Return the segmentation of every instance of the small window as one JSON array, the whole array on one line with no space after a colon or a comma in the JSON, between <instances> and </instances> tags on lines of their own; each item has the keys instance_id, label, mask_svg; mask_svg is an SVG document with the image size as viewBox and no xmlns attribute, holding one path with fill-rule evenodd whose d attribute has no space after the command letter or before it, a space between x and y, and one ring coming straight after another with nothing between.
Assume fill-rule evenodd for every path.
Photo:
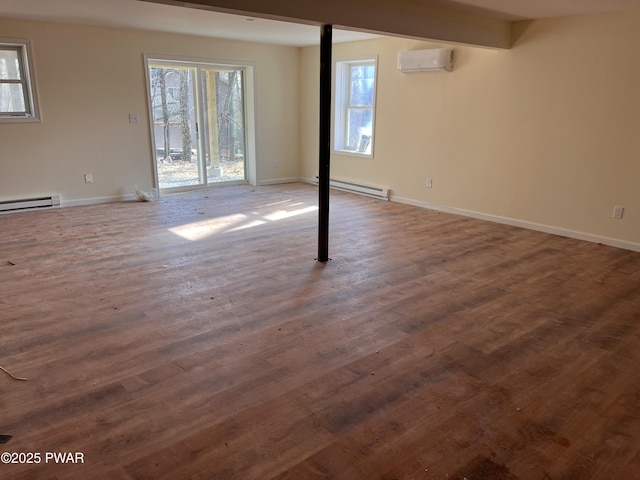
<instances>
[{"instance_id":1,"label":"small window","mask_svg":"<svg viewBox=\"0 0 640 480\"><path fill-rule=\"evenodd\" d=\"M335 110L334 133L334 150L344 153L349 153L367 156L373 156L374 127L375 111L377 58L364 58L355 60L337 61L335 71Z\"/></svg>"},{"instance_id":2,"label":"small window","mask_svg":"<svg viewBox=\"0 0 640 480\"><path fill-rule=\"evenodd\" d=\"M28 41L22 40L6 40L0 39L0 122L25 121L38 121L39 117L30 61L30 45Z\"/></svg>"}]
</instances>

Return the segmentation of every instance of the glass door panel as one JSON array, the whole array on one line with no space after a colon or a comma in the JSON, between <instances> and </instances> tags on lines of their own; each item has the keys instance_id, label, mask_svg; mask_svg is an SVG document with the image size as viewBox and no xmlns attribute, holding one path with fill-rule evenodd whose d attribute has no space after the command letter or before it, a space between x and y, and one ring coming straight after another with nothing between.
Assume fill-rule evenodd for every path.
<instances>
[{"instance_id":1,"label":"glass door panel","mask_svg":"<svg viewBox=\"0 0 640 480\"><path fill-rule=\"evenodd\" d=\"M242 180L246 180L246 145L244 91L244 72L242 68L216 67L201 68L203 114L204 124L201 130L205 152L205 166L207 183L215 183Z\"/></svg>"},{"instance_id":2,"label":"glass door panel","mask_svg":"<svg viewBox=\"0 0 640 480\"><path fill-rule=\"evenodd\" d=\"M150 91L153 119L153 132L156 149L155 156L160 189L179 188L205 184L198 139L197 110L197 99L195 83L197 68L177 65L151 63L149 67L150 81Z\"/></svg>"}]
</instances>

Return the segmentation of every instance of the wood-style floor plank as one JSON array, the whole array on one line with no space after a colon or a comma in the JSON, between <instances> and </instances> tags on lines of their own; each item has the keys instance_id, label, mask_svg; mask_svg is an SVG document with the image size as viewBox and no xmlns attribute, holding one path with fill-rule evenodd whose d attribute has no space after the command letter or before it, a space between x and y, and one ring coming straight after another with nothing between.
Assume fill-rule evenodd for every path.
<instances>
[{"instance_id":1,"label":"wood-style floor plank","mask_svg":"<svg viewBox=\"0 0 640 480\"><path fill-rule=\"evenodd\" d=\"M40 464L0 464L0 479L273 479L284 480L329 479L640 479L640 384L636 378L640 355L640 253L338 192L331 193L330 263L316 263L317 191L310 185L294 184L269 187L232 186L168 196L151 203L130 202L0 215L0 364L27 382L0 375L0 432L14 436L0 451L42 454ZM81 452L84 464L45 462L45 452Z\"/></svg>"}]
</instances>

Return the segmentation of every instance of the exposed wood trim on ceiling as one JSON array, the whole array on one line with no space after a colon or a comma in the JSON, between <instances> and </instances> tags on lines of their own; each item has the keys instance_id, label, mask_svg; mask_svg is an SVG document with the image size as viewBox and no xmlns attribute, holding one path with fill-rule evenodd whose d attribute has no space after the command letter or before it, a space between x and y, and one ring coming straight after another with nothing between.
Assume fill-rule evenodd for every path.
<instances>
[{"instance_id":1,"label":"exposed wood trim on ceiling","mask_svg":"<svg viewBox=\"0 0 640 480\"><path fill-rule=\"evenodd\" d=\"M496 18L439 0L424 0L420 2L413 0L341 0L324 0L320 2L293 0L272 0L268 2L261 0L138 0L149 2L212 10L226 13L230 13L316 25L332 24L337 28L341 28L406 37L467 44L497 48L511 48L511 22Z\"/></svg>"}]
</instances>

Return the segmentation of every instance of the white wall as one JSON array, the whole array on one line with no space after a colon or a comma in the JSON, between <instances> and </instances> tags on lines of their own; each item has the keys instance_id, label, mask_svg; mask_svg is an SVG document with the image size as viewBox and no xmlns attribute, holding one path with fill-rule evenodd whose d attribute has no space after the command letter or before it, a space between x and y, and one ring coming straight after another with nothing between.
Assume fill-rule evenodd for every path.
<instances>
[{"instance_id":1,"label":"white wall","mask_svg":"<svg viewBox=\"0 0 640 480\"><path fill-rule=\"evenodd\" d=\"M452 73L402 75L395 67L398 51L441 46L407 39L385 38L334 46L334 58L371 54L379 54L375 158L365 159L336 154L332 155L332 177L390 187L397 200L478 213L487 216L629 247L640 250L640 97L637 93L640 82L640 28L640 13L626 13L554 19L515 24L516 42L511 50L493 50L455 45L456 63ZM317 174L317 134L318 48L308 47L301 53L301 175L308 179ZM626 207L623 220L611 219L614 204ZM426 177L433 177L433 188L425 188Z\"/></svg>"},{"instance_id":2,"label":"white wall","mask_svg":"<svg viewBox=\"0 0 640 480\"><path fill-rule=\"evenodd\" d=\"M145 31L6 19L0 19L0 31L3 37L28 38L32 41L35 69L43 121L39 123L0 124L0 200L20 198L44 194L60 194L63 200L80 202L117 199L133 193L135 184L144 189L152 188L153 170L143 54L184 56L218 60L238 60L256 63L258 182L298 177L298 86L297 77L299 53L297 48L265 45ZM128 112L137 112L140 118L140 124L128 124ZM83 173L93 173L94 184L84 184Z\"/></svg>"}]
</instances>

